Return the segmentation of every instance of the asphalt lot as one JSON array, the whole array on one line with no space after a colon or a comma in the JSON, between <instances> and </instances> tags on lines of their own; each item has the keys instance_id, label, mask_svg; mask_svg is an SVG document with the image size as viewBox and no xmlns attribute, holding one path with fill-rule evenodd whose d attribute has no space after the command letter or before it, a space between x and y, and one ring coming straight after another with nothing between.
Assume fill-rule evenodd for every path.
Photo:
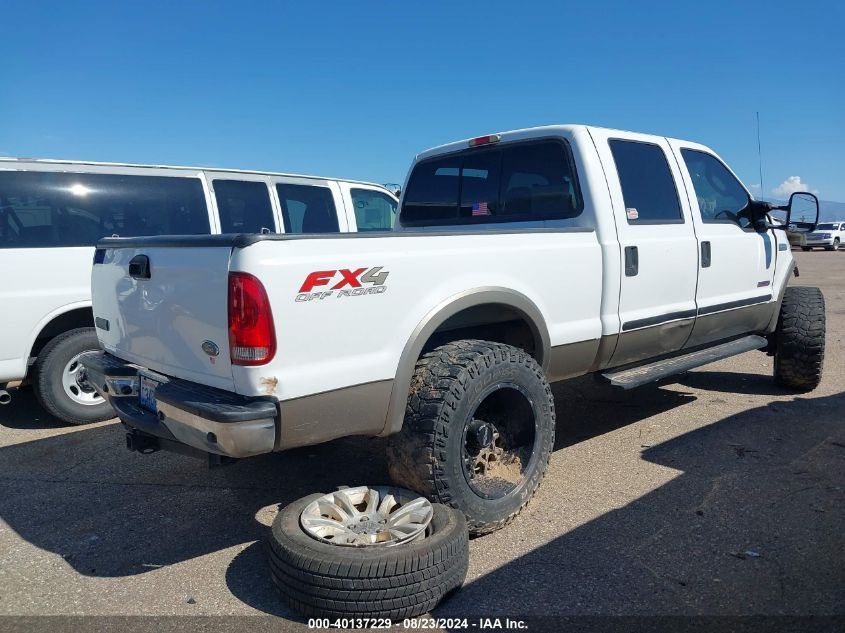
<instances>
[{"instance_id":1,"label":"asphalt lot","mask_svg":"<svg viewBox=\"0 0 845 633\"><path fill-rule=\"evenodd\" d=\"M699 369L666 384L620 395L588 378L557 385L558 439L547 477L528 509L510 527L471 542L471 565L465 588L437 609L436 616L515 616L564 614L767 615L845 614L845 355L845 252L795 252L802 276L792 283L822 286L827 300L828 332L824 382L814 393L798 396L781 391L771 382L771 359L756 351ZM341 486L387 482L382 441L354 438L244 461L211 471L199 460L162 452L147 457L125 450L123 428L115 421L79 428L61 426L39 410L30 391L21 390L0 414L0 614L155 615L269 614L302 621L282 605L271 589L262 542L278 506L304 495Z\"/></svg>"}]
</instances>

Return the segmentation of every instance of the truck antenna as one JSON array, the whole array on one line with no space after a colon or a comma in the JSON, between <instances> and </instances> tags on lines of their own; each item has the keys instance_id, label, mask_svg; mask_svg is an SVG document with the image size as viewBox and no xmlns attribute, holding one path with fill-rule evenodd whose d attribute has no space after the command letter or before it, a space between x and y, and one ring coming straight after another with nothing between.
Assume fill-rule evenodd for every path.
<instances>
[{"instance_id":1,"label":"truck antenna","mask_svg":"<svg viewBox=\"0 0 845 633\"><path fill-rule=\"evenodd\" d=\"M758 162L759 168L760 190L760 199L764 201L764 193L765 189L763 185L763 179L762 156L761 152L760 131L760 122L759 111L756 112L757 136Z\"/></svg>"}]
</instances>

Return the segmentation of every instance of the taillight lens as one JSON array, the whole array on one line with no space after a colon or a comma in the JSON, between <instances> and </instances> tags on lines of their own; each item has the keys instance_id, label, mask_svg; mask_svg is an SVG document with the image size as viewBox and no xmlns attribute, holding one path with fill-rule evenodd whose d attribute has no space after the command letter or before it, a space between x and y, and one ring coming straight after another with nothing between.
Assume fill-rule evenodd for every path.
<instances>
[{"instance_id":1,"label":"taillight lens","mask_svg":"<svg viewBox=\"0 0 845 633\"><path fill-rule=\"evenodd\" d=\"M276 340L272 314L268 296L261 282L251 274L239 272L230 272L228 288L228 312L230 355L232 364L250 366L266 364L273 359L276 351Z\"/></svg>"}]
</instances>

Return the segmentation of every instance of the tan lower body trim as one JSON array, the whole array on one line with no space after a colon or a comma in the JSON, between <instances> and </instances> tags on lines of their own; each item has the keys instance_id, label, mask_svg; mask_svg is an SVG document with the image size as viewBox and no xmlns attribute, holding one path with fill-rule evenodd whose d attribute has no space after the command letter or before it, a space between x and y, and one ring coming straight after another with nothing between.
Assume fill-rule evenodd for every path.
<instances>
[{"instance_id":1,"label":"tan lower body trim","mask_svg":"<svg viewBox=\"0 0 845 633\"><path fill-rule=\"evenodd\" d=\"M280 431L276 451L295 447L315 444L346 436L359 435L377 435L382 431L394 380L383 380L348 387L280 402Z\"/></svg>"}]
</instances>

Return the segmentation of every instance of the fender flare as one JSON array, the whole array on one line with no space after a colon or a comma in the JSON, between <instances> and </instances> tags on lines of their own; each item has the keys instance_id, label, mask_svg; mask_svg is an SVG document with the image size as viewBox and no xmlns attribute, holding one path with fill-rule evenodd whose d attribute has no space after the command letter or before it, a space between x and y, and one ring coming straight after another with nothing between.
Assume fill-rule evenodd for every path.
<instances>
[{"instance_id":1,"label":"fender flare","mask_svg":"<svg viewBox=\"0 0 845 633\"><path fill-rule=\"evenodd\" d=\"M535 340L537 360L545 372L548 368L551 348L549 332L541 311L531 299L518 291L501 287L480 287L461 292L446 299L426 314L413 331L406 343L401 354L392 386L387 413L383 429L379 436L386 436L397 432L401 429L404 418L406 403L416 363L419 358L426 343L432 335L448 318L468 308L489 304L499 304L517 311L529 326Z\"/></svg>"}]
</instances>

